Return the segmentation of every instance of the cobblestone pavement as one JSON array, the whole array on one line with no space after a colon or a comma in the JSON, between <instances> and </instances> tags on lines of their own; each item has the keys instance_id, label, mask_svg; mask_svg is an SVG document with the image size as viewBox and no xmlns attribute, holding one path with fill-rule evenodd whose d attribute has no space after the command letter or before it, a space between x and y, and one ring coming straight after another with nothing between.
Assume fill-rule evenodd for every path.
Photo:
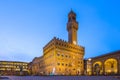
<instances>
[{"instance_id":1,"label":"cobblestone pavement","mask_svg":"<svg viewBox=\"0 0 120 80\"><path fill-rule=\"evenodd\" d=\"M3 76L0 80L120 80L120 77L110 76Z\"/></svg>"}]
</instances>

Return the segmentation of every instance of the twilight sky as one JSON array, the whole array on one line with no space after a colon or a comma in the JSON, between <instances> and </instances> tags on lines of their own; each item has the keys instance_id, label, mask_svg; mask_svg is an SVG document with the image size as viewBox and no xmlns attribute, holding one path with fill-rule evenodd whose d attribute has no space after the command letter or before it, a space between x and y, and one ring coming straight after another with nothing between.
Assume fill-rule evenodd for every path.
<instances>
[{"instance_id":1,"label":"twilight sky","mask_svg":"<svg viewBox=\"0 0 120 80\"><path fill-rule=\"evenodd\" d=\"M73 11L77 14L77 21L79 22L78 39L78 44L84 46L85 48L85 58L93 57L96 56L104 54L110 52L118 50L120 50L120 0L0 0L0 60L21 61L28 61L26 62L32 61L33 58L41 56L43 53L43 47L55 36L65 40L68 41L68 34L66 28L66 24L68 19L67 17L72 7Z\"/></svg>"}]
</instances>

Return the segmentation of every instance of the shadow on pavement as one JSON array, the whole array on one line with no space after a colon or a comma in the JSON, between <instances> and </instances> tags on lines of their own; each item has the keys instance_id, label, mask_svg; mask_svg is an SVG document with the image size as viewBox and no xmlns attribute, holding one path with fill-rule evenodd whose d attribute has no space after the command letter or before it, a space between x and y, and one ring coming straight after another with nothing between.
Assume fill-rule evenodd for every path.
<instances>
[{"instance_id":1,"label":"shadow on pavement","mask_svg":"<svg viewBox=\"0 0 120 80\"><path fill-rule=\"evenodd\" d=\"M10 79L7 77L0 77L0 79Z\"/></svg>"}]
</instances>

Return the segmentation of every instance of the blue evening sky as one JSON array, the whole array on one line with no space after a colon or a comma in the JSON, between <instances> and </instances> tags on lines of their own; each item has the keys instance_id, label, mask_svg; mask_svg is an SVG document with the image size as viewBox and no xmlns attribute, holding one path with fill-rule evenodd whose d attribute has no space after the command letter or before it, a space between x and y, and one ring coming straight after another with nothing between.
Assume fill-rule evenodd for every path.
<instances>
[{"instance_id":1,"label":"blue evening sky","mask_svg":"<svg viewBox=\"0 0 120 80\"><path fill-rule=\"evenodd\" d=\"M85 48L85 54L84 58L87 58L96 56L104 54L110 52L118 50L120 50L120 0L0 0L0 60L4 60L27 61L27 62L31 61L34 57L38 57L42 55L43 55L43 48L54 36L58 37L67 41L68 39L68 33L66 29L66 24L68 20L68 14L72 7L73 11L77 14L77 21L79 22L78 39L78 44L84 46Z\"/></svg>"}]
</instances>

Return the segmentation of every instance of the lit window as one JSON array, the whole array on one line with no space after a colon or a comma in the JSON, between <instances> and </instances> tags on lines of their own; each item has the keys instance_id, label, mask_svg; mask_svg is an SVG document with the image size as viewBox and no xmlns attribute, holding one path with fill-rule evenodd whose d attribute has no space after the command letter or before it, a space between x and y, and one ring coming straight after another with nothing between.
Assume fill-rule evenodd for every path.
<instances>
[{"instance_id":1,"label":"lit window","mask_svg":"<svg viewBox=\"0 0 120 80\"><path fill-rule=\"evenodd\" d=\"M71 57L70 55L69 58Z\"/></svg>"},{"instance_id":2,"label":"lit window","mask_svg":"<svg viewBox=\"0 0 120 80\"><path fill-rule=\"evenodd\" d=\"M57 63L57 65L60 65L60 63Z\"/></svg>"},{"instance_id":3,"label":"lit window","mask_svg":"<svg viewBox=\"0 0 120 80\"><path fill-rule=\"evenodd\" d=\"M75 70L74 68L73 70Z\"/></svg>"},{"instance_id":4,"label":"lit window","mask_svg":"<svg viewBox=\"0 0 120 80\"><path fill-rule=\"evenodd\" d=\"M63 53L61 56L64 57Z\"/></svg>"},{"instance_id":5,"label":"lit window","mask_svg":"<svg viewBox=\"0 0 120 80\"><path fill-rule=\"evenodd\" d=\"M62 66L64 66L64 63L62 63Z\"/></svg>"},{"instance_id":6,"label":"lit window","mask_svg":"<svg viewBox=\"0 0 120 80\"><path fill-rule=\"evenodd\" d=\"M66 54L66 59L68 57Z\"/></svg>"},{"instance_id":7,"label":"lit window","mask_svg":"<svg viewBox=\"0 0 120 80\"><path fill-rule=\"evenodd\" d=\"M60 56L60 54L57 54L57 56Z\"/></svg>"},{"instance_id":8,"label":"lit window","mask_svg":"<svg viewBox=\"0 0 120 80\"><path fill-rule=\"evenodd\" d=\"M82 60L81 63L82 65Z\"/></svg>"}]
</instances>

